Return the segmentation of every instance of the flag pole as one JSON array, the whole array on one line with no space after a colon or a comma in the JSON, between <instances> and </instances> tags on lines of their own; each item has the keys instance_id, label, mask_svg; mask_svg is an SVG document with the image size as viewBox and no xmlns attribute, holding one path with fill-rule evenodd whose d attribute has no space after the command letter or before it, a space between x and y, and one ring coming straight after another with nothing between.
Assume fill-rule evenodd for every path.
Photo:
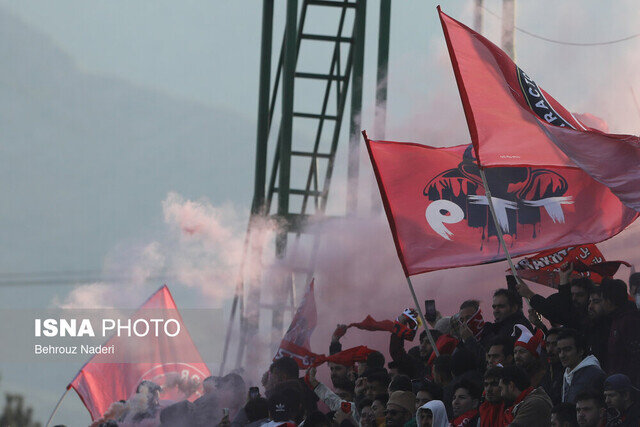
<instances>
[{"instance_id":1,"label":"flag pole","mask_svg":"<svg viewBox=\"0 0 640 427\"><path fill-rule=\"evenodd\" d=\"M47 422L45 427L49 427L53 418L57 412L63 400L69 392L70 388L67 388L59 400L52 412Z\"/></svg>"},{"instance_id":2,"label":"flag pole","mask_svg":"<svg viewBox=\"0 0 640 427\"><path fill-rule=\"evenodd\" d=\"M415 292L413 285L411 281L410 276L406 276L407 282L410 290L417 310L420 318L425 328L426 333L432 347L432 350L435 354L437 358L440 355L435 342L431 334L427 323L417 298Z\"/></svg>"},{"instance_id":3,"label":"flag pole","mask_svg":"<svg viewBox=\"0 0 640 427\"><path fill-rule=\"evenodd\" d=\"M504 251L510 268L513 276L519 281L521 280L518 275L512 260L505 242L503 234L502 229L497 220L497 216L496 216L489 187L486 178L485 173L483 168L479 164L479 169L488 203L489 208L493 221L494 225L496 229L496 233Z\"/></svg>"}]
</instances>

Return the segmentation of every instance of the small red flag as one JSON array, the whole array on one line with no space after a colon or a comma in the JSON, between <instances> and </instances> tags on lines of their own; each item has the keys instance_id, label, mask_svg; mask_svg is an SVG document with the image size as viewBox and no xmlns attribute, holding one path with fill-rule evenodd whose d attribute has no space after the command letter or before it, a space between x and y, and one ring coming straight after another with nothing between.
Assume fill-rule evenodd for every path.
<instances>
[{"instance_id":1,"label":"small red flag","mask_svg":"<svg viewBox=\"0 0 640 427\"><path fill-rule=\"evenodd\" d=\"M496 230L488 209L488 203L473 150L470 145L444 148L437 148L411 143L369 140L363 132L401 264L407 276L434 270L500 261L505 258L496 236ZM616 235L637 218L638 213L625 207L605 186L596 182L578 168L543 168L524 166L491 168L485 171L499 223L512 256L524 255L552 248L602 241Z\"/></svg>"},{"instance_id":2,"label":"small red flag","mask_svg":"<svg viewBox=\"0 0 640 427\"><path fill-rule=\"evenodd\" d=\"M294 358L302 370L310 367L317 355L310 350L310 337L317 324L317 312L314 293L314 280L312 280L298 308L274 358L274 360L284 356L288 356Z\"/></svg>"},{"instance_id":3,"label":"small red flag","mask_svg":"<svg viewBox=\"0 0 640 427\"><path fill-rule=\"evenodd\" d=\"M134 345L124 337L114 336L107 341L105 347L115 346L117 356L109 354L99 354L91 358L83 367L67 387L75 390L90 413L93 421L100 418L107 410L112 403L121 400L126 400L135 393L138 385L144 380L150 380L162 387L175 382L175 378L181 378L190 383L198 386L210 373L188 333L166 284L152 295L131 318L133 324L136 320L146 318L145 314L152 310L157 318L159 313L166 313L164 317L175 318L181 326L180 333L172 337L165 334L149 334L144 338L136 337ZM187 398L193 400L201 395L199 390L187 395L176 388L167 387L162 391L161 399L180 400ZM119 360L128 359L132 361L114 363L116 356Z\"/></svg>"},{"instance_id":4,"label":"small red flag","mask_svg":"<svg viewBox=\"0 0 640 427\"><path fill-rule=\"evenodd\" d=\"M483 318L481 309L478 309L474 314L474 315L467 320L466 324L469 328L473 334L475 338L479 339L485 325L485 322Z\"/></svg>"},{"instance_id":5,"label":"small red flag","mask_svg":"<svg viewBox=\"0 0 640 427\"><path fill-rule=\"evenodd\" d=\"M636 136L608 134L586 126L539 86L500 49L481 35L443 13L438 6L439 14L474 148L480 165L484 167L533 165L553 167L579 167L597 181L605 185L629 208L640 212L640 138Z\"/></svg>"}]
</instances>

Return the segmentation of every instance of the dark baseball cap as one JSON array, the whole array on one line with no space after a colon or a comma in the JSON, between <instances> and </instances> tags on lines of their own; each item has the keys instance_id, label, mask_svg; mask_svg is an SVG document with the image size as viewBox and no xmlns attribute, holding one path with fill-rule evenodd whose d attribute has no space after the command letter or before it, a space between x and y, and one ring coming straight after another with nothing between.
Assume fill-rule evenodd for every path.
<instances>
[{"instance_id":1,"label":"dark baseball cap","mask_svg":"<svg viewBox=\"0 0 640 427\"><path fill-rule=\"evenodd\" d=\"M604 390L622 391L633 390L637 390L630 381L629 377L623 374L615 374L610 376L605 380L604 385Z\"/></svg>"}]
</instances>

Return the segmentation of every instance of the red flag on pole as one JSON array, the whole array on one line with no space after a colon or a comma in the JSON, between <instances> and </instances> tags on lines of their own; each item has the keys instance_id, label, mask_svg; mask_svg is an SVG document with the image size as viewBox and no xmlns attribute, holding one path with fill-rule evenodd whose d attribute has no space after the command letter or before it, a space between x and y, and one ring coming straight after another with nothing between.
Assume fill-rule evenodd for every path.
<instances>
[{"instance_id":1,"label":"red flag on pole","mask_svg":"<svg viewBox=\"0 0 640 427\"><path fill-rule=\"evenodd\" d=\"M310 337L317 324L317 312L314 293L314 280L312 280L293 318L290 326L281 342L280 346L276 353L274 360L284 356L294 357L300 368L306 369L311 366L314 360L317 355L310 350Z\"/></svg>"},{"instance_id":2,"label":"red flag on pole","mask_svg":"<svg viewBox=\"0 0 640 427\"><path fill-rule=\"evenodd\" d=\"M418 144L386 141L370 141L363 132L400 260L407 276L435 270L499 261L504 259L488 209L488 204L471 145L445 148L436 148ZM596 182L578 168L542 168L523 166L492 168L485 170L499 224L513 256L529 254L551 248L602 241L620 232L639 215L627 208L603 185Z\"/></svg>"},{"instance_id":3,"label":"red flag on pole","mask_svg":"<svg viewBox=\"0 0 640 427\"><path fill-rule=\"evenodd\" d=\"M188 398L192 400L200 396L200 391L195 391L191 386L198 386L210 373L188 333L166 284L153 294L130 319L133 325L138 319L146 319L148 313L152 312L154 318L175 319L180 326L180 331L174 337L163 333L151 333L144 337L128 338L114 335L103 347L113 346L116 354L97 354L86 363L67 387L75 390L90 413L93 421L100 418L113 402L127 399L135 393L138 385L145 380L149 380L164 388L161 398L173 400ZM179 391L180 384L176 378L189 386ZM171 329L169 334L174 334L177 330ZM189 387L188 393L183 392ZM169 382L176 387L170 387Z\"/></svg>"},{"instance_id":4,"label":"red flag on pole","mask_svg":"<svg viewBox=\"0 0 640 427\"><path fill-rule=\"evenodd\" d=\"M628 207L640 212L640 140L637 136L609 134L587 127L552 97L541 88L500 49L481 35L443 13L438 6L440 18L466 117L473 145L480 165L485 167L534 165L552 167L579 167L588 173L592 178L608 187Z\"/></svg>"}]
</instances>

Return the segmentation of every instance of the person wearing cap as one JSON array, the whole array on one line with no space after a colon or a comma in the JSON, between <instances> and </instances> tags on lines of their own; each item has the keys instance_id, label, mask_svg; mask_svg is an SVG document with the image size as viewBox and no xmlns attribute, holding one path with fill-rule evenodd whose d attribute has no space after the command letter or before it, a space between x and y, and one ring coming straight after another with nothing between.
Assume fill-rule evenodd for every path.
<instances>
[{"instance_id":1,"label":"person wearing cap","mask_svg":"<svg viewBox=\"0 0 640 427\"><path fill-rule=\"evenodd\" d=\"M634 388L629 378L623 374L615 374L608 377L604 383L604 393L605 403L607 407L607 426L620 426L627 427L640 425L640 406L635 402L634 395L638 390Z\"/></svg>"},{"instance_id":2,"label":"person wearing cap","mask_svg":"<svg viewBox=\"0 0 640 427\"><path fill-rule=\"evenodd\" d=\"M535 388L531 387L529 379L525 371L515 366L508 366L500 369L500 380L499 384L501 391L501 396L504 401L507 408L504 414L505 420L505 424L514 427L548 427L550 423L550 419L552 406L551 400L542 387Z\"/></svg>"},{"instance_id":3,"label":"person wearing cap","mask_svg":"<svg viewBox=\"0 0 640 427\"><path fill-rule=\"evenodd\" d=\"M530 381L532 386L536 387L541 384L547 372L547 367L545 362L541 357L544 344L544 333L539 328L534 334L525 326L521 324L515 324L513 331L512 336L517 338L514 344L514 361L515 365L525 370L529 376Z\"/></svg>"},{"instance_id":4,"label":"person wearing cap","mask_svg":"<svg viewBox=\"0 0 640 427\"><path fill-rule=\"evenodd\" d=\"M581 334L574 330L570 329L564 329L559 333L557 347L559 358L565 370L563 379L562 394L562 402L574 403L578 394L588 389L592 389L601 390L605 374L601 368L598 359L592 355L587 355L585 341Z\"/></svg>"},{"instance_id":5,"label":"person wearing cap","mask_svg":"<svg viewBox=\"0 0 640 427\"><path fill-rule=\"evenodd\" d=\"M607 364L604 369L608 374L621 373L626 374L634 385L640 385L640 313L635 305L628 298L626 285L622 280L604 278L601 285L604 312L611 317L611 327L608 340Z\"/></svg>"},{"instance_id":6,"label":"person wearing cap","mask_svg":"<svg viewBox=\"0 0 640 427\"><path fill-rule=\"evenodd\" d=\"M395 391L390 396L386 408L385 413L386 427L402 427L406 423L412 419L415 408L415 397L412 392L404 391Z\"/></svg>"},{"instance_id":7,"label":"person wearing cap","mask_svg":"<svg viewBox=\"0 0 640 427\"><path fill-rule=\"evenodd\" d=\"M443 402L439 400L431 400L418 408L416 415L417 427L448 427L449 423L446 412L445 406Z\"/></svg>"}]
</instances>

